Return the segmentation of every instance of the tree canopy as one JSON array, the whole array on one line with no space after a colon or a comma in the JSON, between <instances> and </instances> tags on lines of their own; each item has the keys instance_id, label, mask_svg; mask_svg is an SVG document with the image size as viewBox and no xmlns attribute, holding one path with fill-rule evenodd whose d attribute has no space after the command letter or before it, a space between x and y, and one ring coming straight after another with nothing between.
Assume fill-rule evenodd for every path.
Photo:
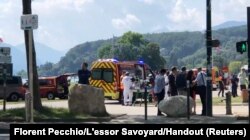
<instances>
[{"instance_id":1,"label":"tree canopy","mask_svg":"<svg viewBox=\"0 0 250 140\"><path fill-rule=\"evenodd\" d=\"M144 39L143 35L136 33L130 31L130 32L125 33L118 41L118 42L112 45L112 44L105 45L100 48L98 52L98 56L101 58L115 58L121 61L137 61L141 60L148 64L151 68L155 70L163 68L166 63L166 62L160 53L160 48L159 44L150 42Z\"/></svg>"}]
</instances>

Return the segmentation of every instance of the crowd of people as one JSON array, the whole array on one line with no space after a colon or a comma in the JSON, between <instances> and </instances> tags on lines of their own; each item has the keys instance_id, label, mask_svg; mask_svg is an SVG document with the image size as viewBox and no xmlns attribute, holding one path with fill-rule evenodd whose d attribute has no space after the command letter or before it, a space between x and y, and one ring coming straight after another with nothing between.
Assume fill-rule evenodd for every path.
<instances>
[{"instance_id":1,"label":"crowd of people","mask_svg":"<svg viewBox=\"0 0 250 140\"><path fill-rule=\"evenodd\" d=\"M187 81L189 81L190 85L191 85L189 90L190 92L190 96L195 100L196 93L200 95L202 101L203 107L202 115L205 115L206 109L206 99L205 101L206 93L206 74L199 67L197 77L195 74L192 70L187 71L186 67L182 67L180 73L176 67L172 67L171 72L166 69L162 69L158 72L156 72L156 74L153 80L150 80L152 87L153 85L152 92L154 97L155 95L158 104L164 99L166 99L171 96L176 96L180 95L187 96L188 92L187 87ZM130 77L128 72L123 73L121 82L124 87L123 95L124 99L124 105L132 105L133 91L133 84L134 84ZM159 108L158 109L157 115L159 116L163 115ZM193 113L195 114L196 112L196 108L194 107ZM153 78L152 74L150 74L149 77Z\"/></svg>"},{"instance_id":2,"label":"crowd of people","mask_svg":"<svg viewBox=\"0 0 250 140\"><path fill-rule=\"evenodd\" d=\"M201 115L205 116L207 112L206 107L207 103L206 102L206 97L207 77L206 73L201 69L203 68L198 68L198 73L192 70L187 70L186 67L182 67L180 71L178 71L176 67L172 67L170 71L166 69L162 69L160 72L156 72L156 76L154 80L154 89L152 93L157 97L157 99L158 105L161 100L162 100L172 96L176 96L180 95L187 96L188 92L194 101L194 107L192 113L196 115L196 105L195 103L196 95L199 95L201 100L202 106L202 110ZM248 83L248 79L246 70L243 67L238 75L234 74L233 74L227 79L230 81L230 85L231 92L233 97L237 97L238 95L237 91L238 89L238 85L240 85L240 89L241 91L245 89ZM218 82L219 90L218 95L220 98L220 93L224 98L224 92L226 88L227 83L226 85L224 78L223 80L223 75L220 75L220 79ZM158 108L157 116L158 115L162 115L162 114ZM188 88L187 83L191 83L189 87Z\"/></svg>"},{"instance_id":3,"label":"crowd of people","mask_svg":"<svg viewBox=\"0 0 250 140\"><path fill-rule=\"evenodd\" d=\"M168 97L181 95L186 97L188 93L195 103L196 96L199 95L201 100L202 106L202 110L201 115L205 116L207 112L206 102L206 98L207 90L206 92L207 82L207 77L206 73L201 69L203 68L198 68L198 73L192 70L187 70L186 67L182 67L180 72L176 67L172 67L171 70L166 69L162 69L158 72L155 73L155 77L151 74L148 76L152 78L150 81L153 88L152 89L153 96L155 96L158 104L164 99L167 99ZM121 78L121 84L123 87L123 104L131 106L133 97L133 90L135 82L132 79L129 72L123 71ZM234 97L238 96L237 90L239 84L240 86L240 90L245 90L248 83L247 74L246 70L243 67L238 75L233 74L230 79L232 95ZM82 69L78 71L79 81L80 84L89 84L88 80L92 73L87 69L88 65L87 63L82 63ZM220 91L218 92L218 96L222 95L223 98L226 87L224 80L220 78L219 83L219 87ZM194 107L192 111L193 114L196 114L196 104L194 104ZM157 115L163 115L159 108L158 109ZM189 83L189 86L186 84Z\"/></svg>"},{"instance_id":4,"label":"crowd of people","mask_svg":"<svg viewBox=\"0 0 250 140\"><path fill-rule=\"evenodd\" d=\"M176 67L172 67L170 72L169 70L163 69L159 72L161 73L156 73L156 75L154 87L154 93L157 97L158 103L163 99L165 98L165 99L171 96L179 96L177 95L187 96L189 90L189 95L191 96L194 101L197 93L198 95L199 93L202 102L203 108L202 115L205 115L206 109L206 99L205 101L206 93L206 75L202 70L201 68L198 68L198 73L196 76L193 70L187 70L186 67L182 67L180 72L179 70L179 73ZM196 114L196 106L194 103L194 108L193 113ZM158 112L157 115L162 115L162 114L158 108ZM189 88L187 85L187 80L190 84ZM162 78L163 79L165 80L163 82Z\"/></svg>"}]
</instances>

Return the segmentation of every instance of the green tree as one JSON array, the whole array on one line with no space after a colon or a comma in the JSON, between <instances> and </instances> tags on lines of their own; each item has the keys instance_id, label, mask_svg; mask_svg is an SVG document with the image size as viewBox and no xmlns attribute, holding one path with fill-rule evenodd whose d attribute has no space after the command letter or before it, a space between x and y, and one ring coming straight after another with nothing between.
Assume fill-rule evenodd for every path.
<instances>
[{"instance_id":1,"label":"green tree","mask_svg":"<svg viewBox=\"0 0 250 140\"><path fill-rule=\"evenodd\" d=\"M142 58L146 63L150 65L153 70L158 70L165 67L166 62L164 58L160 55L160 49L159 44L155 43L150 43L145 47L143 49L142 54Z\"/></svg>"},{"instance_id":2,"label":"green tree","mask_svg":"<svg viewBox=\"0 0 250 140\"><path fill-rule=\"evenodd\" d=\"M213 58L212 63L213 61L213 65L219 67L220 69L224 67L222 66L225 66L225 62L224 58L220 55L214 55Z\"/></svg>"},{"instance_id":3,"label":"green tree","mask_svg":"<svg viewBox=\"0 0 250 140\"><path fill-rule=\"evenodd\" d=\"M232 61L231 63L230 61L229 68L230 73L239 73L240 71L241 65L242 67L242 62L238 61Z\"/></svg>"},{"instance_id":4,"label":"green tree","mask_svg":"<svg viewBox=\"0 0 250 140\"><path fill-rule=\"evenodd\" d=\"M105 45L98 50L98 54L99 58L107 58L114 57L121 61L133 61L142 60L146 63L150 65L153 70L163 68L166 63L165 59L160 55L160 48L159 44L155 43L151 43L145 40L141 34L132 32L127 32L120 38L117 44L112 47L112 45Z\"/></svg>"},{"instance_id":5,"label":"green tree","mask_svg":"<svg viewBox=\"0 0 250 140\"><path fill-rule=\"evenodd\" d=\"M54 64L50 62L46 62L46 63L42 65L39 67L38 68L38 72L39 76L52 76L51 72L53 68Z\"/></svg>"},{"instance_id":6,"label":"green tree","mask_svg":"<svg viewBox=\"0 0 250 140\"><path fill-rule=\"evenodd\" d=\"M115 58L117 58L119 60L123 61L127 60L125 61L130 61L139 60L141 57L141 50L143 49L136 46L125 44L120 44L115 48L114 49Z\"/></svg>"},{"instance_id":7,"label":"green tree","mask_svg":"<svg viewBox=\"0 0 250 140\"><path fill-rule=\"evenodd\" d=\"M102 59L112 58L113 56L112 57L113 54L112 49L112 45L108 44L109 45L106 45L98 49L98 57Z\"/></svg>"},{"instance_id":8,"label":"green tree","mask_svg":"<svg viewBox=\"0 0 250 140\"><path fill-rule=\"evenodd\" d=\"M17 76L21 76L23 78L28 78L27 72L24 70L20 70L22 71L17 72Z\"/></svg>"},{"instance_id":9,"label":"green tree","mask_svg":"<svg viewBox=\"0 0 250 140\"><path fill-rule=\"evenodd\" d=\"M125 44L131 46L138 46L136 47L144 46L149 43L144 39L143 35L138 33L129 31L129 32L124 33L124 34L120 39L118 43L121 44Z\"/></svg>"}]
</instances>

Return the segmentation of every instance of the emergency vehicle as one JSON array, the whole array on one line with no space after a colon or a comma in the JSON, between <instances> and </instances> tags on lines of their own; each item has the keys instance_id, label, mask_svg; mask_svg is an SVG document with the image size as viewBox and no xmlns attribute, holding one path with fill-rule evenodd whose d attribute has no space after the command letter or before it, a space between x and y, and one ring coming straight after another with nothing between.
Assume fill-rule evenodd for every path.
<instances>
[{"instance_id":1,"label":"emergency vehicle","mask_svg":"<svg viewBox=\"0 0 250 140\"><path fill-rule=\"evenodd\" d=\"M122 73L123 71L129 72L131 77L134 77L138 79L145 80L146 80L146 76L150 74L150 73L153 74L151 70L148 65L141 61L118 61L114 59L100 59L92 63L91 68L91 72L90 85L94 86L95 87L101 88L104 90L104 94L105 98L108 98L114 100L122 100L122 94L123 88L121 83L121 79Z\"/></svg>"},{"instance_id":2,"label":"emergency vehicle","mask_svg":"<svg viewBox=\"0 0 250 140\"><path fill-rule=\"evenodd\" d=\"M43 98L47 98L49 100L53 100L57 97L61 99L65 99L68 98L68 82L67 80L69 76L73 75L75 74L67 73L62 75L57 76L45 77L39 77L38 79L39 85L39 89L40 97ZM29 87L28 82L28 80L23 86L26 90ZM25 93L21 96L25 97Z\"/></svg>"}]
</instances>

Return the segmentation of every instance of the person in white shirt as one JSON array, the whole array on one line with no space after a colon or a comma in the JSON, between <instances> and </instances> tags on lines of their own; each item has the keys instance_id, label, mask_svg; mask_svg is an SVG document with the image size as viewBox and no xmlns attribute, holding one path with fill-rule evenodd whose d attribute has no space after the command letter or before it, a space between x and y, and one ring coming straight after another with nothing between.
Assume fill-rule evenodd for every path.
<instances>
[{"instance_id":1,"label":"person in white shirt","mask_svg":"<svg viewBox=\"0 0 250 140\"><path fill-rule=\"evenodd\" d=\"M154 93L157 97L158 105L158 109L157 116L159 116L163 115L161 111L159 109L159 103L164 99L165 93L165 80L164 75L166 72L165 68L164 70L163 68L160 72L160 74L156 75L154 89Z\"/></svg>"},{"instance_id":2,"label":"person in white shirt","mask_svg":"<svg viewBox=\"0 0 250 140\"><path fill-rule=\"evenodd\" d=\"M165 80L165 95L164 99L167 99L168 95L169 86L169 82L168 75L169 77L169 73L168 70L164 76Z\"/></svg>"},{"instance_id":3,"label":"person in white shirt","mask_svg":"<svg viewBox=\"0 0 250 140\"><path fill-rule=\"evenodd\" d=\"M131 107L132 103L133 96L132 85L133 87L132 77L129 76L129 72L126 72L125 75L126 76L122 78L122 83L124 88L123 92L124 102L125 107L127 105L130 105Z\"/></svg>"},{"instance_id":4,"label":"person in white shirt","mask_svg":"<svg viewBox=\"0 0 250 140\"><path fill-rule=\"evenodd\" d=\"M200 96L201 101L202 105L202 111L201 115L204 116L207 114L206 97L207 96L206 89L207 84L206 81L206 75L202 70L202 68L198 68L198 74L195 80L194 81L195 84L197 84L197 91Z\"/></svg>"},{"instance_id":5,"label":"person in white shirt","mask_svg":"<svg viewBox=\"0 0 250 140\"><path fill-rule=\"evenodd\" d=\"M246 68L242 68L241 70L241 74L240 72L238 76L241 90L246 89L246 85L248 84L247 75L245 69Z\"/></svg>"}]
</instances>

